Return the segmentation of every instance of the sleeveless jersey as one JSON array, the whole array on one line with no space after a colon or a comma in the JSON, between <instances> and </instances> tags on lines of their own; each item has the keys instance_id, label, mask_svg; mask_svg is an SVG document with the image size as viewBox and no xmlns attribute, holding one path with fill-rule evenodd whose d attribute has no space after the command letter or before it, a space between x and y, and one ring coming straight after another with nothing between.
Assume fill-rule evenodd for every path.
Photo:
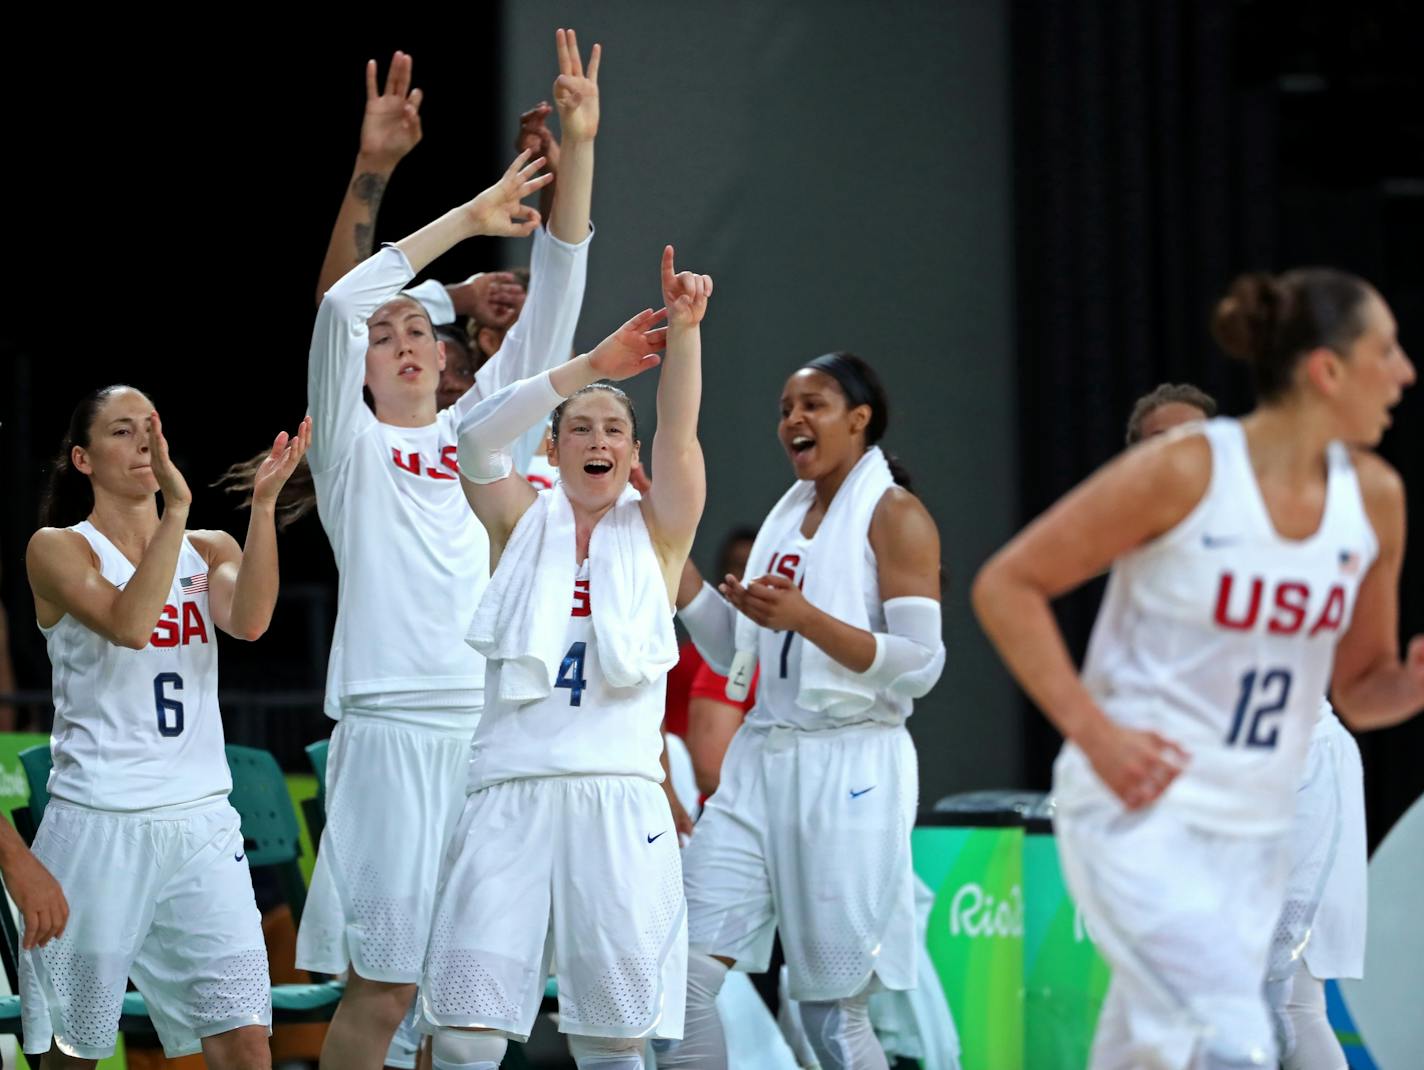
<instances>
[{"instance_id":1,"label":"sleeveless jersey","mask_svg":"<svg viewBox=\"0 0 1424 1070\"><path fill-rule=\"evenodd\" d=\"M1116 563L1091 639L1082 679L1095 699L1114 721L1136 728L1154 730L1188 750L1191 762L1163 796L1162 804L1180 808L1191 823L1231 834L1266 835L1289 829L1311 735L1330 676L1335 645L1348 628L1359 585L1378 548L1346 446L1333 442L1327 450L1327 498L1318 530L1305 539L1287 539L1276 533L1252 470L1244 433L1238 421L1222 418L1202 427L1211 449L1212 471L1207 492L1191 513L1172 530ZM1054 778L1061 805L1108 792L1077 747L1069 743Z\"/></svg>"},{"instance_id":2,"label":"sleeveless jersey","mask_svg":"<svg viewBox=\"0 0 1424 1070\"><path fill-rule=\"evenodd\" d=\"M208 564L185 535L165 606L147 645L138 651L112 643L67 614L52 627L42 629L53 671L54 724L51 740L53 766L48 787L54 797L91 808L119 811L140 811L179 806L226 796L232 787L217 696L218 675L217 634L209 609ZM121 589L137 569L106 536L86 520L70 528L83 536L98 557L103 577Z\"/></svg>"},{"instance_id":3,"label":"sleeveless jersey","mask_svg":"<svg viewBox=\"0 0 1424 1070\"><path fill-rule=\"evenodd\" d=\"M782 726L811 730L843 727L849 722L799 706L801 654L806 640L794 632L760 628L757 635L759 674L755 704L746 717L747 723L762 726ZM747 577L773 573L783 575L803 588L807 567L815 567L815 538L802 535L799 529L804 517L794 518L785 532L772 544L777 548L768 562L749 562ZM867 538L862 546L866 561L863 593L871 631L884 632L887 628L879 592L876 558ZM912 710L912 699L882 692L874 706L855 723L903 724ZM834 562L820 563L820 567L834 567Z\"/></svg>"},{"instance_id":4,"label":"sleeveless jersey","mask_svg":"<svg viewBox=\"0 0 1424 1070\"><path fill-rule=\"evenodd\" d=\"M563 646L566 652L551 693L543 699L515 706L499 698L499 661L489 664L485 709L474 734L467 790L475 791L498 782L521 778L557 776L637 776L659 783L663 780L661 724L664 714L666 676L654 684L627 688L612 687L602 673L593 614L598 612L598 592L590 589L590 566L586 559L577 572Z\"/></svg>"}]
</instances>

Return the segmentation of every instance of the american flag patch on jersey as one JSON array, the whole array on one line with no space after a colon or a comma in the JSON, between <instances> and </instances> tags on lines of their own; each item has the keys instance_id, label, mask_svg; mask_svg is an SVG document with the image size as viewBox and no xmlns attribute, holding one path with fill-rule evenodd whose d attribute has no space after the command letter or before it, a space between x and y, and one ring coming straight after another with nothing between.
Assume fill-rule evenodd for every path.
<instances>
[{"instance_id":1,"label":"american flag patch on jersey","mask_svg":"<svg viewBox=\"0 0 1424 1070\"><path fill-rule=\"evenodd\" d=\"M1360 555L1348 549L1342 549L1339 554L1339 560L1342 573L1349 575L1353 575L1358 571L1361 561Z\"/></svg>"},{"instance_id":2,"label":"american flag patch on jersey","mask_svg":"<svg viewBox=\"0 0 1424 1070\"><path fill-rule=\"evenodd\" d=\"M183 595L194 595L208 591L208 573L205 571L189 577L181 577L179 581Z\"/></svg>"}]
</instances>

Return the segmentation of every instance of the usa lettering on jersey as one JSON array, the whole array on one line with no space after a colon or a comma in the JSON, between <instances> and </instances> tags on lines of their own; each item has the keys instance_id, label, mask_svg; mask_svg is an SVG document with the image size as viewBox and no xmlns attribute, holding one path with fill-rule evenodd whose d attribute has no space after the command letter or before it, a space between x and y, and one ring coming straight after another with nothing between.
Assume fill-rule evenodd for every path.
<instances>
[{"instance_id":1,"label":"usa lettering on jersey","mask_svg":"<svg viewBox=\"0 0 1424 1070\"><path fill-rule=\"evenodd\" d=\"M1324 631L1338 631L1343 624L1346 605L1345 587L1338 583L1331 584L1319 613L1309 614L1312 592L1309 582L1298 580L1276 581L1267 598L1267 581L1258 575L1240 580L1231 572L1225 571L1220 574L1213 621L1221 628L1234 631L1251 631L1262 621L1267 633L1275 635L1296 635L1311 621L1307 636L1312 637Z\"/></svg>"},{"instance_id":2,"label":"usa lettering on jersey","mask_svg":"<svg viewBox=\"0 0 1424 1070\"><path fill-rule=\"evenodd\" d=\"M454 480L458 478L459 470L457 455L458 449L457 445L449 445L442 448L440 456L440 468L432 467L424 464L421 455L418 451L411 451L403 455L397 447L392 447L392 457L396 466L405 472L438 480Z\"/></svg>"},{"instance_id":3,"label":"usa lettering on jersey","mask_svg":"<svg viewBox=\"0 0 1424 1070\"><path fill-rule=\"evenodd\" d=\"M166 603L149 642L152 646L162 648L186 646L193 642L204 644L210 643L209 633L201 610L197 603L184 600L182 604L181 619L178 607Z\"/></svg>"}]
</instances>

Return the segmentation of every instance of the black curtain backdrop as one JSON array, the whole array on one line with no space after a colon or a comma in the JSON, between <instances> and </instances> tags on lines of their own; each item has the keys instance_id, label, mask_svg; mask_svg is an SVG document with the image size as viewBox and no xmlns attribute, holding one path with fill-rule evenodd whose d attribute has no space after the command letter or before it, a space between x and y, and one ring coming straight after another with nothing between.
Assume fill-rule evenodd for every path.
<instances>
[{"instance_id":1,"label":"black curtain backdrop","mask_svg":"<svg viewBox=\"0 0 1424 1070\"><path fill-rule=\"evenodd\" d=\"M1229 415L1252 407L1245 369L1216 352L1207 332L1209 310L1235 273L1323 261L1357 272L1377 283L1396 311L1405 347L1424 355L1424 289L1417 250L1424 231L1424 166L1413 151L1368 151L1371 144L1419 145L1419 128L1402 101L1423 99L1424 86L1396 40L1408 40L1417 19L1400 4L1365 5L1348 14L1213 0L1018 0L1013 11L1017 289L1022 517L1030 519L1122 448L1125 420L1135 399L1164 380L1193 382L1216 396ZM1402 637L1424 632L1424 510L1424 388L1417 388L1396 411L1395 427L1380 448L1414 490L1409 561L1402 584ZM1373 843L1424 789L1424 723L1362 737ZM1045 787L1061 739L1043 718L1025 705L1027 781ZM1100 580L1059 603L1059 618L1076 656L1084 650L1103 585Z\"/></svg>"}]
</instances>

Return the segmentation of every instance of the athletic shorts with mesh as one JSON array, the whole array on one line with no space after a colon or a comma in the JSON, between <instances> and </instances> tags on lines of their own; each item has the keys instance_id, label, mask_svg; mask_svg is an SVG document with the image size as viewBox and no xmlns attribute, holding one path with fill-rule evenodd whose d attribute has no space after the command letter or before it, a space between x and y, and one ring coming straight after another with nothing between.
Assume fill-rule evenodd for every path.
<instances>
[{"instance_id":1,"label":"athletic shorts with mesh","mask_svg":"<svg viewBox=\"0 0 1424 1070\"><path fill-rule=\"evenodd\" d=\"M845 999L869 988L914 989L919 947L909 840L919 793L915 747L905 727L867 724L817 731L742 725L727 751L717 792L707 802L683 859L691 951L732 958L740 971L765 972L778 926L788 967L791 999L817 1001Z\"/></svg>"},{"instance_id":2,"label":"athletic shorts with mesh","mask_svg":"<svg viewBox=\"0 0 1424 1070\"><path fill-rule=\"evenodd\" d=\"M77 1059L101 1059L113 1053L126 983L131 978L143 997L167 1057L199 1053L202 1039L244 1026L271 1027L271 1004L268 962L237 812L223 799L185 810L129 813L90 810L53 799L47 808L34 842L34 853L62 885L71 912L64 934L43 947L22 952L19 965L25 1052L48 1051L52 1035L61 1051Z\"/></svg>"},{"instance_id":3,"label":"athletic shorts with mesh","mask_svg":"<svg viewBox=\"0 0 1424 1070\"><path fill-rule=\"evenodd\" d=\"M463 802L471 729L437 729L373 715L347 712L332 734L327 767L327 817L298 937L296 966L319 973L340 974L350 967L363 979L392 983L414 983L419 979L430 928L440 864Z\"/></svg>"},{"instance_id":4,"label":"athletic shorts with mesh","mask_svg":"<svg viewBox=\"0 0 1424 1070\"><path fill-rule=\"evenodd\" d=\"M551 960L557 964L560 1032L593 1037L679 1039L683 1036L687 943L680 849L666 797L658 783L632 776L566 776L510 780L470 794L443 869L427 962L420 990L425 1027L486 1027L518 1040L526 1039L538 1013Z\"/></svg>"}]
</instances>

